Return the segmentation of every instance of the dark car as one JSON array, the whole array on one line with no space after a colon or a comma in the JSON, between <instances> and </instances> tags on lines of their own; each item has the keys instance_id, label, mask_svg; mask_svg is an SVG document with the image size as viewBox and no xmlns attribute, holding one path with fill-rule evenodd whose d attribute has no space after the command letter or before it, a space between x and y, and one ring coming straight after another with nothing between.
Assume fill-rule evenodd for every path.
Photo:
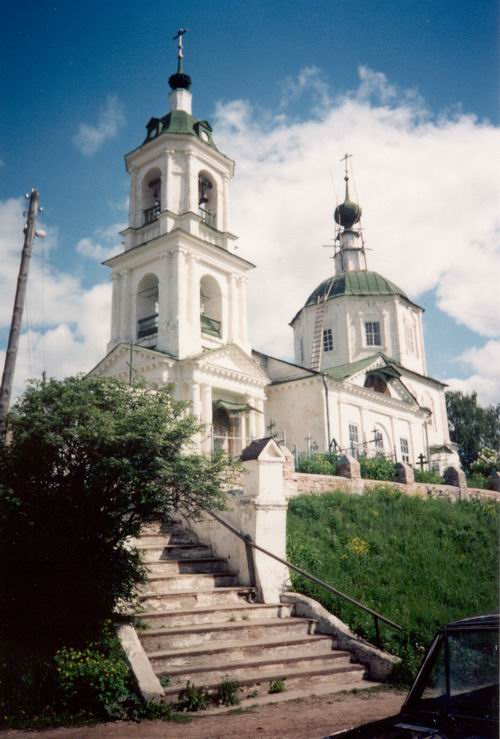
<instances>
[{"instance_id":1,"label":"dark car","mask_svg":"<svg viewBox=\"0 0 500 739\"><path fill-rule=\"evenodd\" d=\"M438 739L483 739L499 736L498 712L499 708L498 662L498 641L499 615L488 615L465 619L451 623L441 629L434 639L405 702L398 715L330 735L350 739L424 739L429 736Z\"/></svg>"}]
</instances>

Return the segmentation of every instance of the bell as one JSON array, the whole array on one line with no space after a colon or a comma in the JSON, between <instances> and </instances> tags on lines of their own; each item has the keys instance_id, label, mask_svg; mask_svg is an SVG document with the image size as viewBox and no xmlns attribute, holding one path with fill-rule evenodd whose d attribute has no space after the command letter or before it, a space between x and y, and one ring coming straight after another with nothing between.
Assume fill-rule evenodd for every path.
<instances>
[{"instance_id":1,"label":"bell","mask_svg":"<svg viewBox=\"0 0 500 739\"><path fill-rule=\"evenodd\" d=\"M199 205L203 205L209 202L209 200L207 196L206 195L202 195L199 200Z\"/></svg>"}]
</instances>

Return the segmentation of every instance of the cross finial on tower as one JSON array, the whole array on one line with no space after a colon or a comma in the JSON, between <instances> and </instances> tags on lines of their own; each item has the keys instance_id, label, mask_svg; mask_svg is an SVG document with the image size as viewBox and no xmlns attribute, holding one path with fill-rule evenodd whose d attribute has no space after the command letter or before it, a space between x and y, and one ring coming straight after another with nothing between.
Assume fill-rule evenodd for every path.
<instances>
[{"instance_id":1,"label":"cross finial on tower","mask_svg":"<svg viewBox=\"0 0 500 739\"><path fill-rule=\"evenodd\" d=\"M178 65L178 72L183 72L183 35L189 30L185 28L180 28L177 33L172 40L177 40L177 45L178 53L177 51Z\"/></svg>"},{"instance_id":2,"label":"cross finial on tower","mask_svg":"<svg viewBox=\"0 0 500 739\"><path fill-rule=\"evenodd\" d=\"M341 159L341 163L343 161L345 165L345 176L344 178L347 182L348 178L348 159L352 157L352 154L350 154L346 153Z\"/></svg>"}]
</instances>

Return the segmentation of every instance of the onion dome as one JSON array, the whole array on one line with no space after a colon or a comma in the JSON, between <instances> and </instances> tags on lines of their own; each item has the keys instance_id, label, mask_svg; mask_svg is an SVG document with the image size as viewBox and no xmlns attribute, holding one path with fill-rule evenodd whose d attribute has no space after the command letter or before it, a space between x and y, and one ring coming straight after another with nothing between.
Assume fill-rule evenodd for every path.
<instances>
[{"instance_id":1,"label":"onion dome","mask_svg":"<svg viewBox=\"0 0 500 739\"><path fill-rule=\"evenodd\" d=\"M346 229L351 229L360 220L362 212L362 208L356 203L350 200L349 191L349 178L347 172L344 178L346 183L346 193L344 202L335 208L334 217L337 224L338 224Z\"/></svg>"}]
</instances>

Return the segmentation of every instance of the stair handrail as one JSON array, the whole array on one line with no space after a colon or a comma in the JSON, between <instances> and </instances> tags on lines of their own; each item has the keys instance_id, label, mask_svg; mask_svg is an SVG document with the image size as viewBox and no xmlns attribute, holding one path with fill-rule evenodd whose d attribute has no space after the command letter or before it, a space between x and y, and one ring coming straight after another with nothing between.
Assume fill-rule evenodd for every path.
<instances>
[{"instance_id":1,"label":"stair handrail","mask_svg":"<svg viewBox=\"0 0 500 739\"><path fill-rule=\"evenodd\" d=\"M374 622L376 635L376 641L378 645L382 644L380 635L379 620L397 630L402 630L401 626L373 609L339 590L314 575L286 560L285 560L254 542L249 534L244 534L223 518L218 515L211 510L204 508L205 512L243 541L246 546L250 580L253 587L255 587L255 568L253 556L249 556L251 550L255 549L278 561L282 564L321 586L335 595L342 598L354 605L358 608L368 613L374 618Z\"/></svg>"}]
</instances>

